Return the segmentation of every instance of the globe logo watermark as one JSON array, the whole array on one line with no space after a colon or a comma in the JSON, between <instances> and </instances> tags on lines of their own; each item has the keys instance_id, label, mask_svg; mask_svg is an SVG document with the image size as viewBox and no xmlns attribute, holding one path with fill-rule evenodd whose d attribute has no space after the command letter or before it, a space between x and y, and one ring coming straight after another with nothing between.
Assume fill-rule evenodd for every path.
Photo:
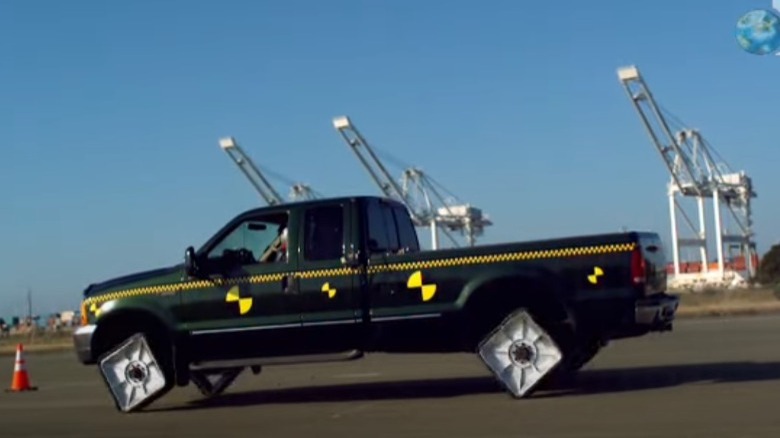
<instances>
[{"instance_id":1,"label":"globe logo watermark","mask_svg":"<svg viewBox=\"0 0 780 438\"><path fill-rule=\"evenodd\" d=\"M757 55L768 55L772 54L780 56L780 0L773 0L772 9L759 9L753 10L745 14L738 20L736 28L736 38L739 45L742 49L749 53Z\"/></svg>"}]
</instances>

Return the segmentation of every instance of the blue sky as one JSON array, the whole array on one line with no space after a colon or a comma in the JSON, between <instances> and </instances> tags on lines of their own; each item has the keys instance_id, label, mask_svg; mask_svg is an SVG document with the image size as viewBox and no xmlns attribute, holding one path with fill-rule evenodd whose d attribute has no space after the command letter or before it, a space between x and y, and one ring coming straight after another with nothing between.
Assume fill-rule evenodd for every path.
<instances>
[{"instance_id":1,"label":"blue sky","mask_svg":"<svg viewBox=\"0 0 780 438\"><path fill-rule=\"evenodd\" d=\"M481 241L525 240L632 228L657 230L668 242L667 173L616 78L618 66L638 64L661 105L701 131L734 168L748 170L756 185L755 224L761 254L780 239L779 228L777 111L780 58L748 55L737 46L734 34L736 20L749 9L769 7L769 1L701 0L559 2L501 1L330 1L42 1L15 0L0 5L0 128L3 154L0 163L0 239L0 315L24 311L24 292L30 286L39 312L75 307L86 284L129 272L180 262L185 246L200 244L236 213L260 204L260 199L216 143L221 136L234 135L258 163L291 179L305 181L326 195L378 193L362 168L331 126L332 117L347 113L375 146L430 173L455 194L488 212L496 223Z\"/></svg>"}]
</instances>

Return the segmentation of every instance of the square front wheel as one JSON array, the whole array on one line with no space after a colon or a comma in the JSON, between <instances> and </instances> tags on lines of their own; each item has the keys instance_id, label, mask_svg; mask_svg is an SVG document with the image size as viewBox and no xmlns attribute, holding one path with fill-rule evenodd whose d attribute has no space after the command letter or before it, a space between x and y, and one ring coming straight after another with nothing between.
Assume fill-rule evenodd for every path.
<instances>
[{"instance_id":1,"label":"square front wheel","mask_svg":"<svg viewBox=\"0 0 780 438\"><path fill-rule=\"evenodd\" d=\"M119 410L123 412L129 412L138 410L149 404L166 390L167 386L166 377L152 350L143 334L136 334L127 339L102 358L99 363L99 369Z\"/></svg>"}]
</instances>

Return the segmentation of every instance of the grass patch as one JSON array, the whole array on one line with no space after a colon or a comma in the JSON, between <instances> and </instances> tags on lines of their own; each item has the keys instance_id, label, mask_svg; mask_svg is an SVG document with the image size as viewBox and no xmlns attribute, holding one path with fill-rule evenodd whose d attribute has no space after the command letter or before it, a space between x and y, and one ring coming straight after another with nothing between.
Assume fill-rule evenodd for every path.
<instances>
[{"instance_id":1,"label":"grass patch","mask_svg":"<svg viewBox=\"0 0 780 438\"><path fill-rule=\"evenodd\" d=\"M26 351L45 351L73 349L72 331L65 330L58 332L52 332L40 331L22 334L14 334L8 337L0 338L0 354L4 354L15 353L18 344L23 344Z\"/></svg>"},{"instance_id":2,"label":"grass patch","mask_svg":"<svg viewBox=\"0 0 780 438\"><path fill-rule=\"evenodd\" d=\"M692 307L719 304L740 304L780 302L779 295L775 289L769 288L741 289L722 289L708 288L700 291L692 292L672 292L680 295L681 306Z\"/></svg>"},{"instance_id":3,"label":"grass patch","mask_svg":"<svg viewBox=\"0 0 780 438\"><path fill-rule=\"evenodd\" d=\"M680 295L679 317L711 316L756 315L780 312L780 291L776 288L764 287L762 288L736 289L723 289L709 288L698 291L682 291L672 292Z\"/></svg>"}]
</instances>

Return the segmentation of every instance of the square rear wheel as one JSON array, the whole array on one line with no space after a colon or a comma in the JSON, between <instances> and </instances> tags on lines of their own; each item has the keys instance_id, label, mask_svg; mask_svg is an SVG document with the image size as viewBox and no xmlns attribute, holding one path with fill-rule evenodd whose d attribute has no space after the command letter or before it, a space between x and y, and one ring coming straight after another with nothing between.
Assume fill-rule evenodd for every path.
<instances>
[{"instance_id":1,"label":"square rear wheel","mask_svg":"<svg viewBox=\"0 0 780 438\"><path fill-rule=\"evenodd\" d=\"M507 391L515 398L521 398L528 397L537 387L540 382L556 368L563 358L562 351L548 332L539 325L525 309L521 309L511 314L482 340L478 348L479 357Z\"/></svg>"}]
</instances>

